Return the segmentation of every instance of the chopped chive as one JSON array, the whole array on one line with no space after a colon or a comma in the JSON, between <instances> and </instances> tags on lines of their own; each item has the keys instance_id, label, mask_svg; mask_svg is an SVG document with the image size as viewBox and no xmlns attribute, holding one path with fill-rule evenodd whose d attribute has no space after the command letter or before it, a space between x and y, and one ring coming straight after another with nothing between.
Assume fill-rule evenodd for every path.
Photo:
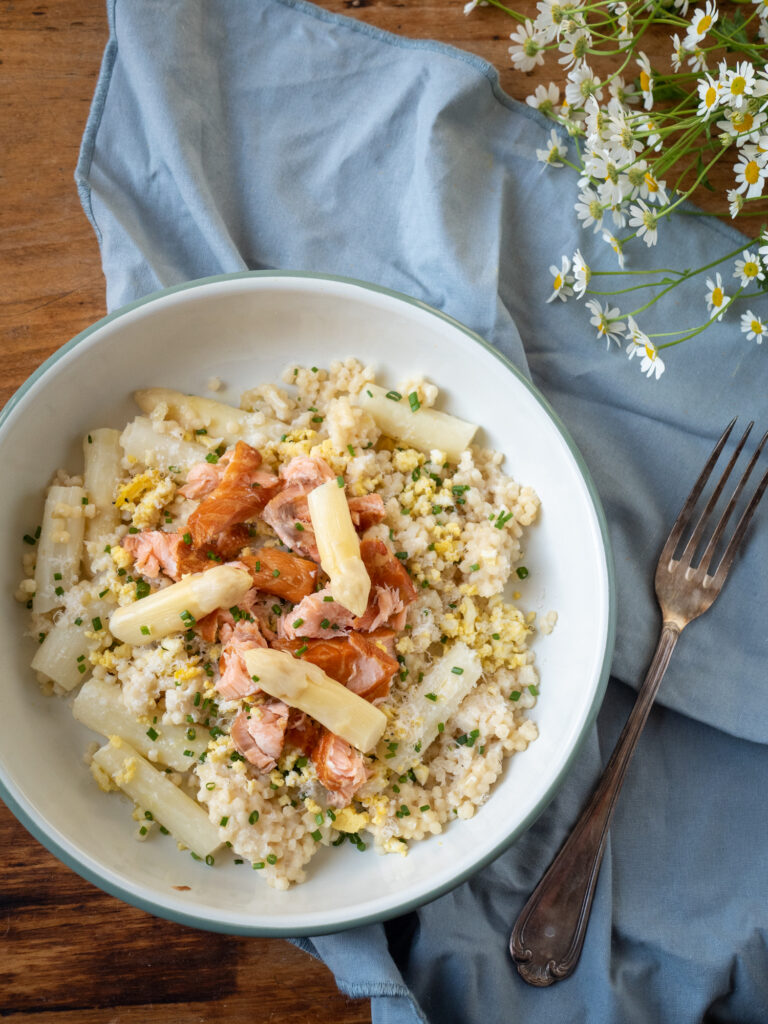
<instances>
[{"instance_id":1,"label":"chopped chive","mask_svg":"<svg viewBox=\"0 0 768 1024\"><path fill-rule=\"evenodd\" d=\"M278 578L280 575L280 570L276 569L275 568L272 572L273 579L274 578Z\"/></svg>"},{"instance_id":2,"label":"chopped chive","mask_svg":"<svg viewBox=\"0 0 768 1024\"><path fill-rule=\"evenodd\" d=\"M437 700L437 695L434 693L428 693L426 694L425 695L426 699L431 700L429 701L436 702Z\"/></svg>"},{"instance_id":3,"label":"chopped chive","mask_svg":"<svg viewBox=\"0 0 768 1024\"><path fill-rule=\"evenodd\" d=\"M64 594L64 590L62 586L57 586L54 591L54 592L57 596L61 596Z\"/></svg>"},{"instance_id":4,"label":"chopped chive","mask_svg":"<svg viewBox=\"0 0 768 1024\"><path fill-rule=\"evenodd\" d=\"M185 609L178 615L186 625L194 624L196 620L189 611Z\"/></svg>"},{"instance_id":5,"label":"chopped chive","mask_svg":"<svg viewBox=\"0 0 768 1024\"><path fill-rule=\"evenodd\" d=\"M411 480L416 481L421 477L421 471L420 467L416 467L411 474Z\"/></svg>"},{"instance_id":6,"label":"chopped chive","mask_svg":"<svg viewBox=\"0 0 768 1024\"><path fill-rule=\"evenodd\" d=\"M324 816L322 812L315 814L315 820L317 824L322 824L324 820Z\"/></svg>"},{"instance_id":7,"label":"chopped chive","mask_svg":"<svg viewBox=\"0 0 768 1024\"><path fill-rule=\"evenodd\" d=\"M150 635L150 629L149 627L145 625L141 625L140 627L140 631L142 635Z\"/></svg>"},{"instance_id":8,"label":"chopped chive","mask_svg":"<svg viewBox=\"0 0 768 1024\"><path fill-rule=\"evenodd\" d=\"M529 574L529 570L525 566L521 566L516 569L516 573L519 579L523 579L527 578Z\"/></svg>"},{"instance_id":9,"label":"chopped chive","mask_svg":"<svg viewBox=\"0 0 768 1024\"><path fill-rule=\"evenodd\" d=\"M145 810L144 815L145 819L151 821L155 820L154 819L151 811L147 810Z\"/></svg>"},{"instance_id":10,"label":"chopped chive","mask_svg":"<svg viewBox=\"0 0 768 1024\"><path fill-rule=\"evenodd\" d=\"M442 733L444 731L445 725L443 722L439 722L437 728L438 728L438 732Z\"/></svg>"},{"instance_id":11,"label":"chopped chive","mask_svg":"<svg viewBox=\"0 0 768 1024\"><path fill-rule=\"evenodd\" d=\"M350 444L347 444L347 449L350 455L354 457L355 455L355 451L354 447Z\"/></svg>"},{"instance_id":12,"label":"chopped chive","mask_svg":"<svg viewBox=\"0 0 768 1024\"><path fill-rule=\"evenodd\" d=\"M513 701L518 701L521 696L521 691L517 690L513 690L509 695L509 699Z\"/></svg>"},{"instance_id":13,"label":"chopped chive","mask_svg":"<svg viewBox=\"0 0 768 1024\"><path fill-rule=\"evenodd\" d=\"M89 433L87 436L87 440L90 445L91 443L92 445L93 441L92 437Z\"/></svg>"},{"instance_id":14,"label":"chopped chive","mask_svg":"<svg viewBox=\"0 0 768 1024\"><path fill-rule=\"evenodd\" d=\"M325 629L329 629L330 624L329 620L326 618L322 620L320 624L321 628Z\"/></svg>"},{"instance_id":15,"label":"chopped chive","mask_svg":"<svg viewBox=\"0 0 768 1024\"><path fill-rule=\"evenodd\" d=\"M500 634L498 633L493 633L492 636L492 638L496 640L500 640Z\"/></svg>"},{"instance_id":16,"label":"chopped chive","mask_svg":"<svg viewBox=\"0 0 768 1024\"><path fill-rule=\"evenodd\" d=\"M255 870L259 870L264 868L265 867L265 863L263 861L259 861L252 864L252 868Z\"/></svg>"},{"instance_id":17,"label":"chopped chive","mask_svg":"<svg viewBox=\"0 0 768 1024\"><path fill-rule=\"evenodd\" d=\"M304 532L305 528L299 521L294 524L294 528L299 532Z\"/></svg>"},{"instance_id":18,"label":"chopped chive","mask_svg":"<svg viewBox=\"0 0 768 1024\"><path fill-rule=\"evenodd\" d=\"M134 535L140 533L139 529L133 526L129 526L128 533Z\"/></svg>"},{"instance_id":19,"label":"chopped chive","mask_svg":"<svg viewBox=\"0 0 768 1024\"><path fill-rule=\"evenodd\" d=\"M80 674L84 674L87 670L87 666L84 664L80 664L77 666Z\"/></svg>"},{"instance_id":20,"label":"chopped chive","mask_svg":"<svg viewBox=\"0 0 768 1024\"><path fill-rule=\"evenodd\" d=\"M76 659L78 663L83 661L85 660L85 656L86 655L82 654Z\"/></svg>"},{"instance_id":21,"label":"chopped chive","mask_svg":"<svg viewBox=\"0 0 768 1024\"><path fill-rule=\"evenodd\" d=\"M318 372L318 367L314 366L312 367L311 368L311 372L316 373Z\"/></svg>"},{"instance_id":22,"label":"chopped chive","mask_svg":"<svg viewBox=\"0 0 768 1024\"><path fill-rule=\"evenodd\" d=\"M408 556L408 553L404 551L395 552L395 557L403 561L407 560Z\"/></svg>"},{"instance_id":23,"label":"chopped chive","mask_svg":"<svg viewBox=\"0 0 768 1024\"><path fill-rule=\"evenodd\" d=\"M366 394L370 397L372 398L373 396L372 392L370 390L366 389Z\"/></svg>"},{"instance_id":24,"label":"chopped chive","mask_svg":"<svg viewBox=\"0 0 768 1024\"><path fill-rule=\"evenodd\" d=\"M151 589L148 583L144 580L138 580L136 583L135 594L136 600L143 599L149 595Z\"/></svg>"},{"instance_id":25,"label":"chopped chive","mask_svg":"<svg viewBox=\"0 0 768 1024\"><path fill-rule=\"evenodd\" d=\"M298 628L304 623L304 619L303 618L299 618L293 621L293 628Z\"/></svg>"},{"instance_id":26,"label":"chopped chive","mask_svg":"<svg viewBox=\"0 0 768 1024\"><path fill-rule=\"evenodd\" d=\"M421 812L425 812L429 810L430 810L430 806L431 805L427 804L426 805L422 805L419 809Z\"/></svg>"},{"instance_id":27,"label":"chopped chive","mask_svg":"<svg viewBox=\"0 0 768 1024\"><path fill-rule=\"evenodd\" d=\"M208 854L205 858L205 863L209 866L213 866L214 862L214 858L212 854Z\"/></svg>"},{"instance_id":28,"label":"chopped chive","mask_svg":"<svg viewBox=\"0 0 768 1024\"><path fill-rule=\"evenodd\" d=\"M308 644L304 644L295 651L294 656L297 658L301 657L308 649Z\"/></svg>"},{"instance_id":29,"label":"chopped chive","mask_svg":"<svg viewBox=\"0 0 768 1024\"><path fill-rule=\"evenodd\" d=\"M336 820L336 816L333 810L329 808L326 812L331 821L335 821Z\"/></svg>"},{"instance_id":30,"label":"chopped chive","mask_svg":"<svg viewBox=\"0 0 768 1024\"><path fill-rule=\"evenodd\" d=\"M417 392L413 391L408 396L409 402L412 412L416 412L421 406L418 396Z\"/></svg>"},{"instance_id":31,"label":"chopped chive","mask_svg":"<svg viewBox=\"0 0 768 1024\"><path fill-rule=\"evenodd\" d=\"M88 505L88 499L87 497L83 497L81 500L81 504L84 506Z\"/></svg>"},{"instance_id":32,"label":"chopped chive","mask_svg":"<svg viewBox=\"0 0 768 1024\"><path fill-rule=\"evenodd\" d=\"M198 435L206 435L207 433L207 429L205 428L195 429L195 434Z\"/></svg>"},{"instance_id":33,"label":"chopped chive","mask_svg":"<svg viewBox=\"0 0 768 1024\"><path fill-rule=\"evenodd\" d=\"M392 787L393 792L396 793L400 793L400 788L398 785L394 784Z\"/></svg>"},{"instance_id":34,"label":"chopped chive","mask_svg":"<svg viewBox=\"0 0 768 1024\"><path fill-rule=\"evenodd\" d=\"M139 830L139 834L143 836L147 834L148 830L146 826L141 826Z\"/></svg>"},{"instance_id":35,"label":"chopped chive","mask_svg":"<svg viewBox=\"0 0 768 1024\"><path fill-rule=\"evenodd\" d=\"M186 732L186 737L189 741L196 739L196 730L193 728L189 728Z\"/></svg>"},{"instance_id":36,"label":"chopped chive","mask_svg":"<svg viewBox=\"0 0 768 1024\"><path fill-rule=\"evenodd\" d=\"M101 618L98 616L92 619L92 624L94 631L99 631L103 628Z\"/></svg>"},{"instance_id":37,"label":"chopped chive","mask_svg":"<svg viewBox=\"0 0 768 1024\"><path fill-rule=\"evenodd\" d=\"M513 516L512 512L506 513L500 512L497 520L494 525L497 529L501 529Z\"/></svg>"},{"instance_id":38,"label":"chopped chive","mask_svg":"<svg viewBox=\"0 0 768 1024\"><path fill-rule=\"evenodd\" d=\"M322 832L318 829L310 833L311 836L315 842L319 842L322 837Z\"/></svg>"},{"instance_id":39,"label":"chopped chive","mask_svg":"<svg viewBox=\"0 0 768 1024\"><path fill-rule=\"evenodd\" d=\"M227 825L228 821L228 816L223 816L220 821L220 827L224 827Z\"/></svg>"},{"instance_id":40,"label":"chopped chive","mask_svg":"<svg viewBox=\"0 0 768 1024\"><path fill-rule=\"evenodd\" d=\"M211 464L216 464L219 460L219 456L214 452L208 452L205 457L206 461Z\"/></svg>"},{"instance_id":41,"label":"chopped chive","mask_svg":"<svg viewBox=\"0 0 768 1024\"><path fill-rule=\"evenodd\" d=\"M470 568L470 571L478 571L479 569L479 563L473 563Z\"/></svg>"},{"instance_id":42,"label":"chopped chive","mask_svg":"<svg viewBox=\"0 0 768 1024\"><path fill-rule=\"evenodd\" d=\"M26 533L23 537L24 542L30 545L34 545L36 542L34 537Z\"/></svg>"},{"instance_id":43,"label":"chopped chive","mask_svg":"<svg viewBox=\"0 0 768 1024\"><path fill-rule=\"evenodd\" d=\"M345 486L345 482L343 477L342 475L338 475L336 479L339 487L342 488Z\"/></svg>"},{"instance_id":44,"label":"chopped chive","mask_svg":"<svg viewBox=\"0 0 768 1024\"><path fill-rule=\"evenodd\" d=\"M99 593L99 598L103 598L109 591L109 588L105 588L104 590Z\"/></svg>"},{"instance_id":45,"label":"chopped chive","mask_svg":"<svg viewBox=\"0 0 768 1024\"><path fill-rule=\"evenodd\" d=\"M182 538L184 543L188 546L192 544L192 537L189 532L185 532Z\"/></svg>"},{"instance_id":46,"label":"chopped chive","mask_svg":"<svg viewBox=\"0 0 768 1024\"><path fill-rule=\"evenodd\" d=\"M210 791L214 789L216 785L214 782L209 782L207 783L206 784L206 789Z\"/></svg>"},{"instance_id":47,"label":"chopped chive","mask_svg":"<svg viewBox=\"0 0 768 1024\"><path fill-rule=\"evenodd\" d=\"M277 604L272 605L272 610L274 614L279 616L282 612L281 606Z\"/></svg>"},{"instance_id":48,"label":"chopped chive","mask_svg":"<svg viewBox=\"0 0 768 1024\"><path fill-rule=\"evenodd\" d=\"M54 577L53 575L54 580L60 581L63 578L61 573L54 573Z\"/></svg>"},{"instance_id":49,"label":"chopped chive","mask_svg":"<svg viewBox=\"0 0 768 1024\"><path fill-rule=\"evenodd\" d=\"M539 692L539 690L538 686L534 685L529 685L528 688L530 694L534 696L538 696Z\"/></svg>"},{"instance_id":50,"label":"chopped chive","mask_svg":"<svg viewBox=\"0 0 768 1024\"><path fill-rule=\"evenodd\" d=\"M201 698L201 694L198 690L195 694L193 701L194 706L196 706L196 707L200 705Z\"/></svg>"},{"instance_id":51,"label":"chopped chive","mask_svg":"<svg viewBox=\"0 0 768 1024\"><path fill-rule=\"evenodd\" d=\"M257 684L260 680L260 677L256 675L252 675L251 677L252 681L257 682Z\"/></svg>"},{"instance_id":52,"label":"chopped chive","mask_svg":"<svg viewBox=\"0 0 768 1024\"><path fill-rule=\"evenodd\" d=\"M334 598L331 596L324 596L323 599L324 602L333 602Z\"/></svg>"},{"instance_id":53,"label":"chopped chive","mask_svg":"<svg viewBox=\"0 0 768 1024\"><path fill-rule=\"evenodd\" d=\"M398 391L391 390L386 393L386 398L395 401L400 401L403 396Z\"/></svg>"},{"instance_id":54,"label":"chopped chive","mask_svg":"<svg viewBox=\"0 0 768 1024\"><path fill-rule=\"evenodd\" d=\"M194 757L194 753L193 751L189 749L185 749L183 752L183 756L190 757Z\"/></svg>"},{"instance_id":55,"label":"chopped chive","mask_svg":"<svg viewBox=\"0 0 768 1024\"><path fill-rule=\"evenodd\" d=\"M296 761L295 766L300 769L305 767L308 763L308 758L304 756L300 756Z\"/></svg>"},{"instance_id":56,"label":"chopped chive","mask_svg":"<svg viewBox=\"0 0 768 1024\"><path fill-rule=\"evenodd\" d=\"M277 856L273 854L269 854L266 859L267 861L270 865L274 865L277 861Z\"/></svg>"},{"instance_id":57,"label":"chopped chive","mask_svg":"<svg viewBox=\"0 0 768 1024\"><path fill-rule=\"evenodd\" d=\"M435 516L439 514L443 511L443 507L439 505L433 505L432 508L432 512Z\"/></svg>"},{"instance_id":58,"label":"chopped chive","mask_svg":"<svg viewBox=\"0 0 768 1024\"><path fill-rule=\"evenodd\" d=\"M249 824L253 825L258 822L260 816L258 810L253 810L249 816Z\"/></svg>"},{"instance_id":59,"label":"chopped chive","mask_svg":"<svg viewBox=\"0 0 768 1024\"><path fill-rule=\"evenodd\" d=\"M453 674L459 675L463 675L464 669L460 667L456 666L454 666L451 670Z\"/></svg>"},{"instance_id":60,"label":"chopped chive","mask_svg":"<svg viewBox=\"0 0 768 1024\"><path fill-rule=\"evenodd\" d=\"M146 732L146 734L153 742L157 740L159 735L156 730L151 726Z\"/></svg>"},{"instance_id":61,"label":"chopped chive","mask_svg":"<svg viewBox=\"0 0 768 1024\"><path fill-rule=\"evenodd\" d=\"M311 418L311 422L316 423L322 423L324 418L325 417L318 415L316 415Z\"/></svg>"},{"instance_id":62,"label":"chopped chive","mask_svg":"<svg viewBox=\"0 0 768 1024\"><path fill-rule=\"evenodd\" d=\"M79 617L74 620L74 624L79 626L82 625L83 620Z\"/></svg>"}]
</instances>

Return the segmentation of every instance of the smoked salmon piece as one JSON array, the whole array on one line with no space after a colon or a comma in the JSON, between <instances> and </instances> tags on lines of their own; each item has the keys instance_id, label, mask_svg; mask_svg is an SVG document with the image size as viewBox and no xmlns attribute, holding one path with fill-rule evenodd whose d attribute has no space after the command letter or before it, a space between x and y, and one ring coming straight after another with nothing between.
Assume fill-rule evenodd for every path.
<instances>
[{"instance_id":1,"label":"smoked salmon piece","mask_svg":"<svg viewBox=\"0 0 768 1024\"><path fill-rule=\"evenodd\" d=\"M254 552L241 555L238 561L246 566L250 572L256 589L285 599L296 604L314 592L319 572L318 565L314 562L275 548L260 548Z\"/></svg>"},{"instance_id":2,"label":"smoked salmon piece","mask_svg":"<svg viewBox=\"0 0 768 1024\"><path fill-rule=\"evenodd\" d=\"M149 530L139 533L125 535L120 544L134 559L136 571L151 578L157 578L162 573L175 581L179 580L184 574L202 571L215 564L201 556L189 545L185 543L182 536L176 533L167 533L162 531Z\"/></svg>"},{"instance_id":3,"label":"smoked salmon piece","mask_svg":"<svg viewBox=\"0 0 768 1024\"><path fill-rule=\"evenodd\" d=\"M398 662L376 643L357 633L351 633L347 636L331 639L277 640L272 643L273 648L300 655L301 659L319 667L329 676L363 698L372 702L388 695L392 677L399 670Z\"/></svg>"},{"instance_id":4,"label":"smoked salmon piece","mask_svg":"<svg viewBox=\"0 0 768 1024\"><path fill-rule=\"evenodd\" d=\"M287 639L293 639L299 636L313 638L329 638L338 636L340 631L344 632L352 628L354 617L347 609L333 600L330 590L327 588L308 595L290 611L284 614L278 624L278 635Z\"/></svg>"},{"instance_id":5,"label":"smoked salmon piece","mask_svg":"<svg viewBox=\"0 0 768 1024\"><path fill-rule=\"evenodd\" d=\"M263 511L263 518L273 529L283 543L294 551L316 561L320 561L308 508L307 494L316 487L334 478L334 473L324 460L299 455L280 468L280 476L285 486L278 494L270 499Z\"/></svg>"},{"instance_id":6,"label":"smoked salmon piece","mask_svg":"<svg viewBox=\"0 0 768 1024\"><path fill-rule=\"evenodd\" d=\"M358 532L363 533L372 526L383 522L386 516L384 502L379 494L369 494L361 496L348 498L348 503L353 524Z\"/></svg>"},{"instance_id":7,"label":"smoked salmon piece","mask_svg":"<svg viewBox=\"0 0 768 1024\"><path fill-rule=\"evenodd\" d=\"M344 807L350 802L355 793L366 782L367 774L362 754L342 738L324 729L321 738L314 748L311 756L316 768L318 779L328 791L332 804L337 807Z\"/></svg>"},{"instance_id":8,"label":"smoked salmon piece","mask_svg":"<svg viewBox=\"0 0 768 1024\"><path fill-rule=\"evenodd\" d=\"M209 546L216 547L219 537L234 527L238 527L257 516L263 509L279 485L278 477L259 469L262 460L259 452L244 442L238 441L218 484L202 501L189 517L187 525L195 546L204 549ZM223 557L232 557L219 546Z\"/></svg>"},{"instance_id":9,"label":"smoked salmon piece","mask_svg":"<svg viewBox=\"0 0 768 1024\"><path fill-rule=\"evenodd\" d=\"M188 499L199 500L214 490L221 481L229 461L226 451L215 465L204 461L193 464L188 472L185 484L177 492Z\"/></svg>"},{"instance_id":10,"label":"smoked salmon piece","mask_svg":"<svg viewBox=\"0 0 768 1024\"><path fill-rule=\"evenodd\" d=\"M371 580L371 589L368 607L363 615L353 623L355 629L371 632L383 626L388 626L399 632L404 627L407 606L416 599L417 592L405 567L383 541L366 537L361 543L361 556Z\"/></svg>"},{"instance_id":11,"label":"smoked salmon piece","mask_svg":"<svg viewBox=\"0 0 768 1024\"><path fill-rule=\"evenodd\" d=\"M226 699L233 700L260 692L260 688L247 672L243 656L246 651L258 648L266 648L267 644L257 623L239 619L225 644L219 662L220 678L214 683L220 695Z\"/></svg>"},{"instance_id":12,"label":"smoked salmon piece","mask_svg":"<svg viewBox=\"0 0 768 1024\"><path fill-rule=\"evenodd\" d=\"M294 708L291 708L285 739L286 744L298 748L306 755L310 755L320 737L322 727L312 718Z\"/></svg>"},{"instance_id":13,"label":"smoked salmon piece","mask_svg":"<svg viewBox=\"0 0 768 1024\"><path fill-rule=\"evenodd\" d=\"M280 700L251 707L249 713L244 710L240 711L233 722L229 733L237 751L262 772L269 772L274 769L283 748L289 716L289 707Z\"/></svg>"}]
</instances>

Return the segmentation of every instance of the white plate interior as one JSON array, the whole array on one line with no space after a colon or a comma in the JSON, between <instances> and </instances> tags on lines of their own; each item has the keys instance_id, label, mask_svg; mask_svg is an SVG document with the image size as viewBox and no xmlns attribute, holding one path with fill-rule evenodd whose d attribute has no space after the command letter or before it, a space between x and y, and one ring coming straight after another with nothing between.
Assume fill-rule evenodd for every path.
<instances>
[{"instance_id":1,"label":"white plate interior","mask_svg":"<svg viewBox=\"0 0 768 1024\"><path fill-rule=\"evenodd\" d=\"M0 462L7 485L0 496L0 548L6 572L0 597L0 663L5 692L4 713L0 718L0 775L23 816L77 869L104 886L165 915L224 930L297 934L345 926L427 899L482 862L542 809L581 735L599 696L610 633L609 569L598 514L574 452L535 393L465 331L414 303L350 283L310 277L249 276L219 281L165 295L111 320L59 357L25 393L0 429ZM59 465L80 472L80 438L98 426L120 427L137 412L129 396L135 388L159 385L205 394L208 379L217 375L227 386L215 397L236 404L243 389L278 378L286 364L322 365L352 355L377 367L381 384L393 386L409 375L424 374L441 386L440 408L482 424L481 442L505 452L507 473L536 488L543 504L540 522L529 531L524 560L531 576L519 586L522 608L542 614L554 608L560 618L552 635L534 641L542 691L532 714L541 734L525 753L512 757L488 801L470 821L452 823L442 835L413 845L407 857L361 853L349 846L324 850L308 865L308 881L284 894L270 889L246 865L207 867L178 852L169 836L136 843L128 800L98 791L82 758L86 747L96 737L75 722L65 701L42 697L29 668L35 641L22 637L26 612L12 597L21 573L22 536L39 523L44 485Z\"/></svg>"}]
</instances>

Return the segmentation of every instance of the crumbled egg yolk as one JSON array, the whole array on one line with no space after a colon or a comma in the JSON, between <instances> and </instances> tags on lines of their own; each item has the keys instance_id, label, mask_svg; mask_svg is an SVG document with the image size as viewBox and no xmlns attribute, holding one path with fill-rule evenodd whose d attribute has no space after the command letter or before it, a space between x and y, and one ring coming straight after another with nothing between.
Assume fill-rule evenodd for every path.
<instances>
[{"instance_id":1,"label":"crumbled egg yolk","mask_svg":"<svg viewBox=\"0 0 768 1024\"><path fill-rule=\"evenodd\" d=\"M348 806L335 813L335 820L333 823L334 828L341 832L348 833L355 833L359 832L367 826L371 820L369 814L364 812L356 812L352 806Z\"/></svg>"},{"instance_id":2,"label":"crumbled egg yolk","mask_svg":"<svg viewBox=\"0 0 768 1024\"><path fill-rule=\"evenodd\" d=\"M511 668L521 664L521 651L531 630L528 618L515 606L505 603L500 597L492 598L486 611L479 612L470 595L466 595L459 604L440 620L440 629L448 638L461 640L477 652L483 662L484 671L492 671L503 666Z\"/></svg>"},{"instance_id":3,"label":"crumbled egg yolk","mask_svg":"<svg viewBox=\"0 0 768 1024\"><path fill-rule=\"evenodd\" d=\"M153 490L163 479L162 475L156 469L150 469L134 477L126 484L118 490L115 502L116 507L121 509L131 504L135 504L138 499L147 492Z\"/></svg>"}]
</instances>

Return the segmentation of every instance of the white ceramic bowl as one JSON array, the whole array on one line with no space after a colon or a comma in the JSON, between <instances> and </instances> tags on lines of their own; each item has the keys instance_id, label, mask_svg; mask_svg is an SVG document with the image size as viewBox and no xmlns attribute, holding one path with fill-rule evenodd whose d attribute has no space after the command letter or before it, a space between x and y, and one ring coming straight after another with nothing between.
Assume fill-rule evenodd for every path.
<instances>
[{"instance_id":1,"label":"white ceramic bowl","mask_svg":"<svg viewBox=\"0 0 768 1024\"><path fill-rule=\"evenodd\" d=\"M293 935L327 932L391 916L439 896L495 857L529 826L552 798L602 701L613 645L613 586L605 521L586 467L559 420L530 383L476 335L454 321L414 300L363 283L303 274L257 273L205 279L149 296L101 320L57 351L14 396L0 417L0 466L5 485L0 494L1 591L0 646L4 696L0 727L0 795L25 826L60 859L101 888L151 912L199 927L242 934ZM524 559L531 576L520 587L523 607L543 614L554 608L560 617L553 633L534 642L542 689L532 716L541 731L538 741L510 760L487 802L470 821L452 823L442 835L414 844L407 857L359 852L350 846L322 850L310 864L308 882L281 893L268 888L255 874L237 865L209 868L178 852L169 837L137 844L127 801L98 791L83 761L83 751L96 737L76 723L65 700L43 697L29 668L35 642L23 637L26 610L12 598L19 579L23 536L39 521L44 485L58 466L80 469L79 439L94 426L120 427L136 412L130 396L135 388L159 385L202 393L214 374L229 386L218 397L236 403L243 389L276 378L287 363L320 364L351 355L378 367L382 383L394 385L408 374L424 373L442 388L441 408L483 425L479 441L505 452L507 472L536 488L542 503L541 521L529 531Z\"/></svg>"}]
</instances>

